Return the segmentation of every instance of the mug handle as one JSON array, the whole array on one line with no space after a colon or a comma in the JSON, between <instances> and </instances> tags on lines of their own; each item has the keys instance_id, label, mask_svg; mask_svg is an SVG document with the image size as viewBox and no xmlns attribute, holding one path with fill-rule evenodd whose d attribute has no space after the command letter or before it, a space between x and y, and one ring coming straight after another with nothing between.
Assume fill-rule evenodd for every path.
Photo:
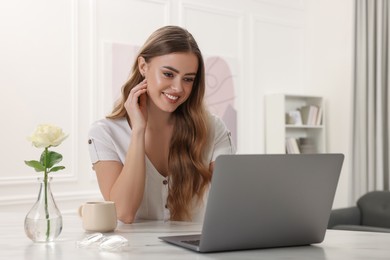
<instances>
[{"instance_id":1,"label":"mug handle","mask_svg":"<svg viewBox=\"0 0 390 260\"><path fill-rule=\"evenodd\" d=\"M82 217L82 210L84 206L85 205L80 205L78 209L78 213L79 217L83 218Z\"/></svg>"}]
</instances>

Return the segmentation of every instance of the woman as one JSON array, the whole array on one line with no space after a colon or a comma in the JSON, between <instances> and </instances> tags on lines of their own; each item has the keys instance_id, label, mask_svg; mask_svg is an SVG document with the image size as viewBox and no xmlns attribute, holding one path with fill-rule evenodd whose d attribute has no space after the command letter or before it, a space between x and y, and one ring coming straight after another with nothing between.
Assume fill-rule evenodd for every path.
<instances>
[{"instance_id":1,"label":"woman","mask_svg":"<svg viewBox=\"0 0 390 260\"><path fill-rule=\"evenodd\" d=\"M140 219L198 221L202 219L205 199L211 179L215 159L218 155L235 152L230 139L230 134L221 120L206 111L203 102L205 90L205 75L203 58L195 40L187 30L176 26L167 26L159 29L152 34L141 49L134 63L130 77L123 87L121 97L110 115L106 118L94 123L89 134L90 154L101 192L105 200L115 201L118 219L125 223L131 223L135 220Z\"/></svg>"}]
</instances>

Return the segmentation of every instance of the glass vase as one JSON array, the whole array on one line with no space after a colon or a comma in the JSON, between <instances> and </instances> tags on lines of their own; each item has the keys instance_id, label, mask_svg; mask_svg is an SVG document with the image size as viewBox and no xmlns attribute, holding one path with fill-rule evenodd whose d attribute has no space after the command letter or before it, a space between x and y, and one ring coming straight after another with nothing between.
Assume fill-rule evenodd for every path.
<instances>
[{"instance_id":1,"label":"glass vase","mask_svg":"<svg viewBox=\"0 0 390 260\"><path fill-rule=\"evenodd\" d=\"M25 218L24 226L26 235L34 242L50 242L59 236L62 230L62 217L60 212L57 206L50 188L51 177L47 178L38 178L40 185L39 193L37 200L31 209L27 214Z\"/></svg>"}]
</instances>

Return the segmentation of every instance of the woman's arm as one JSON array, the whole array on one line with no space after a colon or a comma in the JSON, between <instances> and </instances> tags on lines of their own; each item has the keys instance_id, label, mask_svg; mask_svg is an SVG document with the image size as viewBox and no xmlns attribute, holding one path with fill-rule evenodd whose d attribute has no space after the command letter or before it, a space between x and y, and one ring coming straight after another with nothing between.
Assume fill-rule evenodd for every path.
<instances>
[{"instance_id":1,"label":"woman's arm","mask_svg":"<svg viewBox=\"0 0 390 260\"><path fill-rule=\"evenodd\" d=\"M120 162L106 161L99 161L93 166L97 175L99 186L104 198L115 202L118 219L125 223L133 223L137 211L142 201L145 187L145 132L147 121L146 96L147 82L144 80L132 89L124 105L131 121L131 125L132 129L130 138L130 142L123 166Z\"/></svg>"},{"instance_id":2,"label":"woman's arm","mask_svg":"<svg viewBox=\"0 0 390 260\"><path fill-rule=\"evenodd\" d=\"M94 164L94 169L96 173L101 192L105 200L115 201L118 219L125 223L132 223L143 198L145 183L145 169L144 134L142 133L138 135L133 132L124 165L116 161L100 161Z\"/></svg>"}]
</instances>

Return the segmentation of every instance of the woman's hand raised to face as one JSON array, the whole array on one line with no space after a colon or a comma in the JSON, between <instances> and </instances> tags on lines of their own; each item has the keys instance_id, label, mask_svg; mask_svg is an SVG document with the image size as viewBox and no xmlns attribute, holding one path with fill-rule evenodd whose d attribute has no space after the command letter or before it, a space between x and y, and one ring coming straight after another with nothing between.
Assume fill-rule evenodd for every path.
<instances>
[{"instance_id":1,"label":"woman's hand raised to face","mask_svg":"<svg viewBox=\"0 0 390 260\"><path fill-rule=\"evenodd\" d=\"M124 105L131 122L131 126L133 131L139 129L145 129L147 121L147 109L146 105L147 95L147 81L148 80L144 79L130 91L129 95Z\"/></svg>"}]
</instances>

